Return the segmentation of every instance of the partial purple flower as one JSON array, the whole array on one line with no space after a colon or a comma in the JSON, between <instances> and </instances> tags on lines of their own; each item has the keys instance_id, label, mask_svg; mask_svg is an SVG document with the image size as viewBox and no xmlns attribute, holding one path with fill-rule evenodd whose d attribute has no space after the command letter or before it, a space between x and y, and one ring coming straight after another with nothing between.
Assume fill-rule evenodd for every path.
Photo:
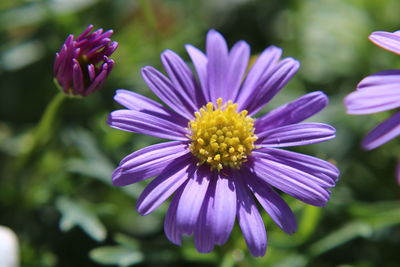
<instances>
[{"instance_id":1,"label":"partial purple flower","mask_svg":"<svg viewBox=\"0 0 400 267\"><path fill-rule=\"evenodd\" d=\"M115 101L128 108L112 112L107 122L114 128L173 140L144 148L125 157L113 174L113 185L124 186L156 176L144 190L137 202L137 210L142 216L151 213L166 200L173 195L165 220L164 228L166 235L171 242L180 245L183 235L192 235L198 252L209 252L217 245L223 245L227 240L237 219L249 249L254 256L264 256L267 245L267 234L256 200L281 229L290 234L297 230L296 218L277 190L284 192L306 203L317 206L325 206L330 196L329 188L334 187L340 173L330 162L280 148L322 142L335 137L335 129L329 125L318 123L300 123L323 109L329 103L326 95L321 92L309 93L258 118L253 118L286 84L296 74L300 63L292 58L281 59L282 49L272 46L264 50L246 75L250 54L250 47L245 41L239 41L229 51L223 36L214 30L210 30L207 36L205 53L190 45L185 46L196 71L197 76L178 55L169 50L162 53L161 60L168 76L149 66L142 69L142 76L149 87L168 107L135 93L125 90L117 90Z\"/></svg>"},{"instance_id":2,"label":"partial purple flower","mask_svg":"<svg viewBox=\"0 0 400 267\"><path fill-rule=\"evenodd\" d=\"M369 114L395 109L400 107L400 70L388 70L379 72L365 78L359 83L355 91L351 93L345 98L344 103L347 109L347 114ZM388 142L396 137L400 134L400 112L396 111L393 115L370 131L364 139L362 143L362 147L367 150L371 150ZM396 32L392 33L388 32L378 31L371 34L368 38L377 45L396 54L400 54L400 33Z\"/></svg>"},{"instance_id":3,"label":"partial purple flower","mask_svg":"<svg viewBox=\"0 0 400 267\"><path fill-rule=\"evenodd\" d=\"M111 29L105 32L101 29L91 32L94 26L90 24L85 31L76 38L71 33L66 40L61 49L56 55L54 66L54 73L56 81L65 93L69 95L86 96L101 88L114 65L114 60L107 58L118 48L118 43L109 39L113 33Z\"/></svg>"}]
</instances>

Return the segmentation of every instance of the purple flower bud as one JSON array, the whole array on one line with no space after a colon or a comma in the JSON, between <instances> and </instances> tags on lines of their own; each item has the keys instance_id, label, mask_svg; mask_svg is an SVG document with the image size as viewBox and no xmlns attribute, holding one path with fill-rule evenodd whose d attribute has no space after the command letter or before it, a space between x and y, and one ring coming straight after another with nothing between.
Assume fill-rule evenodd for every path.
<instances>
[{"instance_id":1,"label":"purple flower bud","mask_svg":"<svg viewBox=\"0 0 400 267\"><path fill-rule=\"evenodd\" d=\"M113 67L114 61L108 58L118 47L118 43L109 39L114 32L111 30L104 32L102 28L92 32L93 25L89 25L86 30L75 39L73 35L69 35L59 52L56 55L54 66L54 75L59 85L66 94L73 95L86 96L101 88L106 79Z\"/></svg>"}]
</instances>

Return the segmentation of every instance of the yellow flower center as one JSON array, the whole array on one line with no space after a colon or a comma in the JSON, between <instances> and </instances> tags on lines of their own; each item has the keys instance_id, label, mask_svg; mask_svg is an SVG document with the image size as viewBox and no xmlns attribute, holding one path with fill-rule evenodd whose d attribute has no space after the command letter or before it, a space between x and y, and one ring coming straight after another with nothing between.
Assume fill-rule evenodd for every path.
<instances>
[{"instance_id":1,"label":"yellow flower center","mask_svg":"<svg viewBox=\"0 0 400 267\"><path fill-rule=\"evenodd\" d=\"M239 169L243 162L247 161L247 157L255 147L254 143L257 138L254 132L254 121L251 117L247 116L247 110L237 112L237 105L229 101L222 106L222 98L218 98L216 106L210 102L195 113L195 119L189 122L188 126L191 133L190 137L192 141L189 147L192 154L196 156L199 160L200 165L205 163L209 164L212 170L216 169L219 171L225 167L229 167Z\"/></svg>"}]
</instances>

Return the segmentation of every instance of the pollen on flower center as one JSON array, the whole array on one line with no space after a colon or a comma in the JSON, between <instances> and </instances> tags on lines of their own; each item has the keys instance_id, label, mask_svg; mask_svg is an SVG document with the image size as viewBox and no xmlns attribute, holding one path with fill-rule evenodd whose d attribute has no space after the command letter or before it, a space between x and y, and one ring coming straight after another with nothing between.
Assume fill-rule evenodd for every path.
<instances>
[{"instance_id":1,"label":"pollen on flower center","mask_svg":"<svg viewBox=\"0 0 400 267\"><path fill-rule=\"evenodd\" d=\"M189 122L189 129L191 133L190 137L192 141L189 147L191 152L199 159L199 164L208 163L212 169L216 169L219 171L225 167L239 168L243 162L247 161L247 157L255 147L254 143L257 138L254 132L254 121L251 117L247 116L248 111L244 110L240 112L237 111L237 105L229 101L223 105L222 97L217 99L217 106L210 102L195 113L195 119Z\"/></svg>"}]
</instances>

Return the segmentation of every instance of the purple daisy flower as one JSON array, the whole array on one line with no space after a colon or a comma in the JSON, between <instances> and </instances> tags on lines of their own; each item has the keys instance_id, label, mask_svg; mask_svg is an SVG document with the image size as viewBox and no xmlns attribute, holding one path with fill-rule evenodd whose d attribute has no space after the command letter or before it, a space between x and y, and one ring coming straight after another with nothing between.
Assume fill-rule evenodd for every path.
<instances>
[{"instance_id":1,"label":"purple daisy flower","mask_svg":"<svg viewBox=\"0 0 400 267\"><path fill-rule=\"evenodd\" d=\"M356 91L352 92L345 98L344 103L347 109L347 114L370 114L395 109L400 107L400 70L388 70L376 73L365 78L357 85ZM367 150L372 150L388 142L396 137L400 134L400 111L396 111L391 117L379 124L367 134L362 143L362 147ZM400 54L400 32L398 31L393 33L389 32L379 31L371 34L369 38L373 43L393 53ZM396 171L398 181L400 185L400 176L399 171Z\"/></svg>"},{"instance_id":2,"label":"purple daisy flower","mask_svg":"<svg viewBox=\"0 0 400 267\"><path fill-rule=\"evenodd\" d=\"M118 43L110 40L113 31L111 30L104 32L101 28L91 33L94 25L89 25L85 31L75 39L73 35L69 35L61 49L56 55L54 66L54 76L59 85L66 94L73 95L86 96L101 88L107 77L110 73L114 65L114 61L107 58L118 48Z\"/></svg>"},{"instance_id":3,"label":"purple daisy flower","mask_svg":"<svg viewBox=\"0 0 400 267\"><path fill-rule=\"evenodd\" d=\"M253 118L284 86L298 70L300 63L292 58L281 59L282 49L273 46L264 50L246 75L250 54L250 47L245 41L239 41L229 50L223 37L214 30L209 30L206 43L206 54L191 45L186 46L197 74L197 78L177 53L167 50L160 56L168 77L149 65L142 69L143 78L150 88L169 108L138 94L125 90L117 90L115 100L128 109L113 111L108 118L109 126L122 130L175 140L143 148L125 157L113 174L113 185L122 186L138 182L157 175L144 190L137 202L137 210L142 216L152 212L173 194L173 198L166 215L164 227L166 235L171 242L181 245L182 235L193 235L197 250L203 253L210 252L215 246L225 244L237 219L251 253L255 256L262 256L266 253L267 239L265 227L254 197L281 229L290 234L297 230L295 215L274 188L284 192L306 203L317 206L325 206L330 196L329 188L334 186L339 174L338 169L330 163L317 158L278 148L318 143L335 137L335 129L329 125L318 123L300 123L325 107L329 101L323 92L313 92L278 108L259 118Z\"/></svg>"}]
</instances>

